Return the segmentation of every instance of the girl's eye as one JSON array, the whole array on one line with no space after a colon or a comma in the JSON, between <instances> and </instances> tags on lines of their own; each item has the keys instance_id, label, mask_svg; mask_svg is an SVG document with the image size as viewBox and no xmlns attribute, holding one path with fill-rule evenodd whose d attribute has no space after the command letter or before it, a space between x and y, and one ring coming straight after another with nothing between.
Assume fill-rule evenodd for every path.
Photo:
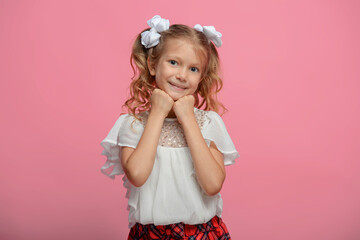
<instances>
[{"instance_id":1,"label":"girl's eye","mask_svg":"<svg viewBox=\"0 0 360 240\"><path fill-rule=\"evenodd\" d=\"M171 60L169 61L171 65L177 65L177 62L175 60Z\"/></svg>"},{"instance_id":2,"label":"girl's eye","mask_svg":"<svg viewBox=\"0 0 360 240\"><path fill-rule=\"evenodd\" d=\"M189 69L193 72L199 72L199 69L195 67L191 67L191 69Z\"/></svg>"}]
</instances>

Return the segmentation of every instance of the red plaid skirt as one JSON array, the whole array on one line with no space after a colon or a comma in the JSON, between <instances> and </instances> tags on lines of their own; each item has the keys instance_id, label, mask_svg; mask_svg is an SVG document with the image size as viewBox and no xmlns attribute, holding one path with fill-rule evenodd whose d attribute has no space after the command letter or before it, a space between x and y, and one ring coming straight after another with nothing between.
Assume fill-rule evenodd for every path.
<instances>
[{"instance_id":1,"label":"red plaid skirt","mask_svg":"<svg viewBox=\"0 0 360 240\"><path fill-rule=\"evenodd\" d=\"M143 225L139 223L137 223L131 228L129 233L128 240L146 240L150 239L167 240L185 239L192 240L227 240L231 239L230 235L224 223L221 218L216 216L206 223L193 225L183 224L185 223L179 223L167 225L160 225L156 226L152 224Z\"/></svg>"}]
</instances>

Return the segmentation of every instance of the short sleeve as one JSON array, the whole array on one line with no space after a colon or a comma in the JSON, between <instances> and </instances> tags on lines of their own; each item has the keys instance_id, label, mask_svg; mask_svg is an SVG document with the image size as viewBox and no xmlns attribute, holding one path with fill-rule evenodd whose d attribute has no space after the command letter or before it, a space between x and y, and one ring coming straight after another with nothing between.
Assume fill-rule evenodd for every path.
<instances>
[{"instance_id":1,"label":"short sleeve","mask_svg":"<svg viewBox=\"0 0 360 240\"><path fill-rule=\"evenodd\" d=\"M224 165L230 165L235 163L235 159L240 156L235 147L230 136L222 119L216 112L212 111L207 111L208 122L202 129L202 133L205 140L210 145L210 141L214 142L219 151L224 155Z\"/></svg>"},{"instance_id":2,"label":"short sleeve","mask_svg":"<svg viewBox=\"0 0 360 240\"><path fill-rule=\"evenodd\" d=\"M105 164L101 168L101 172L106 175L113 179L114 179L116 175L120 175L124 174L124 172L121 163L121 147L124 146L136 148L139 140L143 132L143 128L141 123L131 116L127 114L124 114L119 117L104 140L102 140L100 144L103 148L103 150L101 154L107 157Z\"/></svg>"}]
</instances>

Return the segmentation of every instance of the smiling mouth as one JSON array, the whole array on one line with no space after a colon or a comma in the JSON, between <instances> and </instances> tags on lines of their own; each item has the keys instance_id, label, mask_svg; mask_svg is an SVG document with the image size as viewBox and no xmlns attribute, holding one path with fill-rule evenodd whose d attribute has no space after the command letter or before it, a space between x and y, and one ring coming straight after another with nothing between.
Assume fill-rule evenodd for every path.
<instances>
[{"instance_id":1,"label":"smiling mouth","mask_svg":"<svg viewBox=\"0 0 360 240\"><path fill-rule=\"evenodd\" d=\"M184 90L187 88L185 87L179 86L174 84L170 82L168 83L174 88L178 90Z\"/></svg>"}]
</instances>

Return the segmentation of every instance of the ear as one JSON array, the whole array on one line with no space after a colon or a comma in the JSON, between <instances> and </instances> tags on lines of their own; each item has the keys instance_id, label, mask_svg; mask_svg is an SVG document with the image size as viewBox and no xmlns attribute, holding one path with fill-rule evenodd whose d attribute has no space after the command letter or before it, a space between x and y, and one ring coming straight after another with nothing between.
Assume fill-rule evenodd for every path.
<instances>
[{"instance_id":1,"label":"ear","mask_svg":"<svg viewBox=\"0 0 360 240\"><path fill-rule=\"evenodd\" d=\"M151 61L149 56L147 59L147 65L151 76L155 76L156 72L156 70L154 65Z\"/></svg>"}]
</instances>

